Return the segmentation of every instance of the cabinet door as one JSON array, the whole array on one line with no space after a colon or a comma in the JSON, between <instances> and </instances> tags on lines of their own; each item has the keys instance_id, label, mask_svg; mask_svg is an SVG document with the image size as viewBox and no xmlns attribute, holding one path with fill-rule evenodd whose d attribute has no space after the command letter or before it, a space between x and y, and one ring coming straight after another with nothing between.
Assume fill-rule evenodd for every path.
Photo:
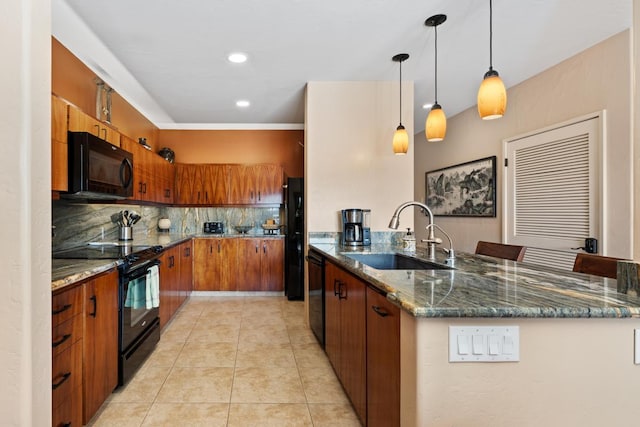
<instances>
[{"instance_id":1,"label":"cabinet door","mask_svg":"<svg viewBox=\"0 0 640 427\"><path fill-rule=\"evenodd\" d=\"M71 105L68 105L68 118L69 116L68 127L69 131L88 132L93 134L102 139L107 141L116 146L120 146L120 134L108 125L102 122Z\"/></svg>"},{"instance_id":2,"label":"cabinet door","mask_svg":"<svg viewBox=\"0 0 640 427\"><path fill-rule=\"evenodd\" d=\"M212 238L210 239L196 239L194 245L195 249L194 268L194 290L201 291L232 291L236 290L237 278L237 239Z\"/></svg>"},{"instance_id":3,"label":"cabinet door","mask_svg":"<svg viewBox=\"0 0 640 427\"><path fill-rule=\"evenodd\" d=\"M218 239L220 243L220 247L217 259L216 266L218 270L219 284L219 290L224 291L236 291L238 282L237 278L239 269L238 266L238 243L240 239L231 238L233 239Z\"/></svg>"},{"instance_id":4,"label":"cabinet door","mask_svg":"<svg viewBox=\"0 0 640 427\"><path fill-rule=\"evenodd\" d=\"M338 296L338 291L340 283L339 269L330 263L326 263L325 273L325 351L336 373L339 374L340 360L341 331L340 322L340 302Z\"/></svg>"},{"instance_id":5,"label":"cabinet door","mask_svg":"<svg viewBox=\"0 0 640 427\"><path fill-rule=\"evenodd\" d=\"M400 426L400 310L388 301L386 297L375 290L367 287L366 295L367 307L367 347L366 351L367 367L367 426L375 427Z\"/></svg>"},{"instance_id":6,"label":"cabinet door","mask_svg":"<svg viewBox=\"0 0 640 427\"><path fill-rule=\"evenodd\" d=\"M283 170L281 166L273 164L263 164L254 166L256 180L257 192L256 203L261 204L279 204L283 203Z\"/></svg>"},{"instance_id":7,"label":"cabinet door","mask_svg":"<svg viewBox=\"0 0 640 427\"><path fill-rule=\"evenodd\" d=\"M178 204L195 204L194 199L195 179L196 165L186 164L175 164L175 195L174 202Z\"/></svg>"},{"instance_id":8,"label":"cabinet door","mask_svg":"<svg viewBox=\"0 0 640 427\"><path fill-rule=\"evenodd\" d=\"M205 203L208 205L223 205L227 203L229 195L229 166L224 164L209 164L207 165L203 165L203 184L205 195Z\"/></svg>"},{"instance_id":9,"label":"cabinet door","mask_svg":"<svg viewBox=\"0 0 640 427\"><path fill-rule=\"evenodd\" d=\"M340 289L340 318L341 322L340 365L340 374L343 385L361 421L365 424L366 418L366 314L365 310L366 304L366 287L365 283L346 272L341 272L342 279L346 284Z\"/></svg>"},{"instance_id":10,"label":"cabinet door","mask_svg":"<svg viewBox=\"0 0 640 427\"><path fill-rule=\"evenodd\" d=\"M284 288L284 243L283 239L263 239L262 244L261 275L261 290L266 291L282 291Z\"/></svg>"},{"instance_id":11,"label":"cabinet door","mask_svg":"<svg viewBox=\"0 0 640 427\"><path fill-rule=\"evenodd\" d=\"M261 239L249 238L239 238L237 243L238 247L238 263L239 265L237 279L237 291L257 291L261 290L261 255L262 251L261 244Z\"/></svg>"},{"instance_id":12,"label":"cabinet door","mask_svg":"<svg viewBox=\"0 0 640 427\"><path fill-rule=\"evenodd\" d=\"M256 197L255 186L254 169L249 165L229 165L229 204L251 204L255 203L255 195Z\"/></svg>"},{"instance_id":13,"label":"cabinet door","mask_svg":"<svg viewBox=\"0 0 640 427\"><path fill-rule=\"evenodd\" d=\"M181 301L183 301L190 296L193 287L193 281L192 277L193 267L193 244L191 240L180 245L179 249L180 251L180 277Z\"/></svg>"},{"instance_id":14,"label":"cabinet door","mask_svg":"<svg viewBox=\"0 0 640 427\"><path fill-rule=\"evenodd\" d=\"M160 165L156 173L156 178L159 183L159 197L157 201L166 204L171 204L174 202L175 184L175 169L174 165L165 160L160 157Z\"/></svg>"},{"instance_id":15,"label":"cabinet door","mask_svg":"<svg viewBox=\"0 0 640 427\"><path fill-rule=\"evenodd\" d=\"M118 380L118 271L113 272L100 276L84 284L84 301L85 307L84 316L83 353L83 399L84 405L83 418L84 424L88 422L115 388Z\"/></svg>"},{"instance_id":16,"label":"cabinet door","mask_svg":"<svg viewBox=\"0 0 640 427\"><path fill-rule=\"evenodd\" d=\"M67 106L68 104L56 96L52 96L51 101L51 138L52 176L51 189L54 191L68 191L68 157L67 134L67 123L68 119Z\"/></svg>"},{"instance_id":17,"label":"cabinet door","mask_svg":"<svg viewBox=\"0 0 640 427\"><path fill-rule=\"evenodd\" d=\"M133 155L133 194L130 199L143 201L148 200L148 178L150 166L145 152L146 150L136 142L130 138L123 136L122 139L122 148L127 151L131 152Z\"/></svg>"},{"instance_id":18,"label":"cabinet door","mask_svg":"<svg viewBox=\"0 0 640 427\"><path fill-rule=\"evenodd\" d=\"M179 270L179 253L176 248L169 248L164 251L160 258L161 263L159 268L160 274L160 325L162 329L168 323L178 307L177 295L179 283L176 279L176 271Z\"/></svg>"}]
</instances>

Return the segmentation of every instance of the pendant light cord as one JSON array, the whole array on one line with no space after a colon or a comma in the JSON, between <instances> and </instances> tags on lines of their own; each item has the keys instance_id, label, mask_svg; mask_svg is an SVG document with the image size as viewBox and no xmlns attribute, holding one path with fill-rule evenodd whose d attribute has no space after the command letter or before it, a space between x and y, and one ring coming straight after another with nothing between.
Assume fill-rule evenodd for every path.
<instances>
[{"instance_id":1,"label":"pendant light cord","mask_svg":"<svg viewBox=\"0 0 640 427\"><path fill-rule=\"evenodd\" d=\"M403 61L401 59L400 64L400 76L399 87L399 91L400 109L399 107L400 115L400 123L398 124L402 125L402 121L401 123L402 117L402 63Z\"/></svg>"},{"instance_id":2,"label":"pendant light cord","mask_svg":"<svg viewBox=\"0 0 640 427\"><path fill-rule=\"evenodd\" d=\"M435 34L435 83L435 102L434 106L438 104L437 99L437 90L438 86L437 81L437 69L438 71L437 63L438 59L437 50L437 26L438 25L434 26Z\"/></svg>"},{"instance_id":3,"label":"pendant light cord","mask_svg":"<svg viewBox=\"0 0 640 427\"><path fill-rule=\"evenodd\" d=\"M492 63L492 0L489 0L490 6L490 65L489 69L490 71L493 70Z\"/></svg>"}]
</instances>

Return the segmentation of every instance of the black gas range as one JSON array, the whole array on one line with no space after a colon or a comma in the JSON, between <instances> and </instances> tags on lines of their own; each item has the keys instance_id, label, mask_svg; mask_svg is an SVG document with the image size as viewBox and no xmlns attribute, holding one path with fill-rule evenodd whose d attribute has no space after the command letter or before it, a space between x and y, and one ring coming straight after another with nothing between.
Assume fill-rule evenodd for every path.
<instances>
[{"instance_id":1,"label":"black gas range","mask_svg":"<svg viewBox=\"0 0 640 427\"><path fill-rule=\"evenodd\" d=\"M119 340L119 373L118 385L122 386L129 380L154 349L160 338L159 307L159 269L160 262L159 258L163 250L163 246L138 245L115 243L104 243L98 244L89 244L53 253L53 258L60 259L99 260L121 260L119 267L119 326L118 330Z\"/></svg>"}]
</instances>

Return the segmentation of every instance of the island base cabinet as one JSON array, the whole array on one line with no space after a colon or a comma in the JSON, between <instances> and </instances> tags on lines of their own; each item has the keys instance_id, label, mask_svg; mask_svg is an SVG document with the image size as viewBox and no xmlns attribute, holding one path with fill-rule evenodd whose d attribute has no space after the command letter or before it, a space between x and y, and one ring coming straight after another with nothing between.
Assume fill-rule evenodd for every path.
<instances>
[{"instance_id":1,"label":"island base cabinet","mask_svg":"<svg viewBox=\"0 0 640 427\"><path fill-rule=\"evenodd\" d=\"M325 350L331 363L361 422L366 425L366 315L365 311L366 291L366 285L360 280L330 263L327 263L325 281L325 308L326 312L325 327Z\"/></svg>"},{"instance_id":2,"label":"island base cabinet","mask_svg":"<svg viewBox=\"0 0 640 427\"><path fill-rule=\"evenodd\" d=\"M400 426L400 309L388 301L385 295L367 286L366 296L367 348L366 347L367 361L366 365L367 373L367 427L389 427Z\"/></svg>"}]
</instances>

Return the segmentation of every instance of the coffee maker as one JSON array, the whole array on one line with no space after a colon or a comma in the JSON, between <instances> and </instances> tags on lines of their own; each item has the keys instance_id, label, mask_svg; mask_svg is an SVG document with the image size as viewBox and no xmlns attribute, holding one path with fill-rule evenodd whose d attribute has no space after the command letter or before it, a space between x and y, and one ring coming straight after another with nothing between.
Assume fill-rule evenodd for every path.
<instances>
[{"instance_id":1,"label":"coffee maker","mask_svg":"<svg viewBox=\"0 0 640 427\"><path fill-rule=\"evenodd\" d=\"M368 246L371 244L370 229L370 209L345 209L341 211L342 213L342 246Z\"/></svg>"}]
</instances>

